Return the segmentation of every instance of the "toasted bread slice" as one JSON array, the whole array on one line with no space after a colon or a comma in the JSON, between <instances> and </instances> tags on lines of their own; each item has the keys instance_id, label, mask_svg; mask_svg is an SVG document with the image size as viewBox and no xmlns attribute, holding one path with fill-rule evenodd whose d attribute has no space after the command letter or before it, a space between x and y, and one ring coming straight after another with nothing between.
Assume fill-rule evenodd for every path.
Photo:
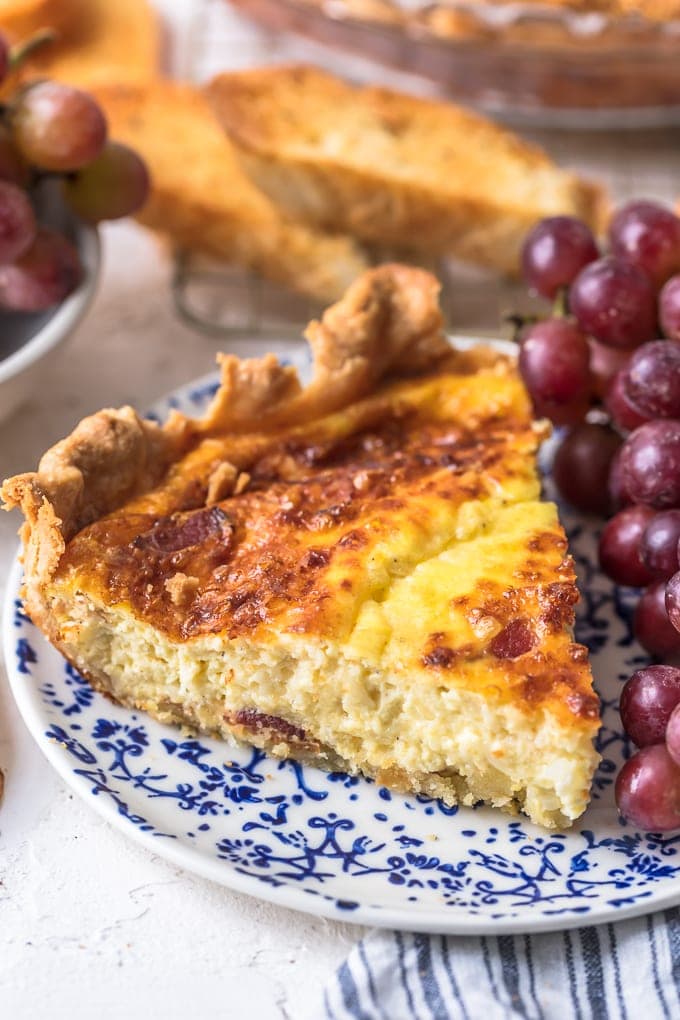
<instances>
[{"instance_id":1,"label":"toasted bread slice","mask_svg":"<svg viewBox=\"0 0 680 1020\"><path fill-rule=\"evenodd\" d=\"M192 421L175 412L162 428L127 409L99 411L44 455L37 470L6 481L0 490L7 507L20 506L24 513L24 604L35 622L94 686L134 710L331 769L365 773L386 786L468 805L481 800L508 810L522 809L540 826L566 826L585 809L598 756L592 745L600 719L585 648L572 641L576 579L554 504L542 502L534 455L544 431L532 421L530 404L513 360L487 348L452 350L442 332L435 278L414 267L386 265L365 273L306 333L314 354L314 374L307 387L272 355L254 360L222 355L222 382L204 418Z\"/></svg>"},{"instance_id":2,"label":"toasted bread slice","mask_svg":"<svg viewBox=\"0 0 680 1020\"><path fill-rule=\"evenodd\" d=\"M367 264L358 246L348 238L328 236L287 218L246 178L227 138L215 119L204 96L191 86L159 80L146 85L102 85L92 88L108 117L111 136L134 147L147 160L152 176L152 196L137 218L145 225L169 235L178 245L256 270L264 276L321 300L336 298Z\"/></svg>"},{"instance_id":3,"label":"toasted bread slice","mask_svg":"<svg viewBox=\"0 0 680 1020\"><path fill-rule=\"evenodd\" d=\"M50 78L86 87L96 81L112 81L123 82L148 80L158 74L160 62L160 29L157 15L147 0L42 0L45 7L68 7L71 15L67 24L61 23L62 33L56 43L37 52L22 70L21 77L25 79L38 76Z\"/></svg>"},{"instance_id":4,"label":"toasted bread slice","mask_svg":"<svg viewBox=\"0 0 680 1020\"><path fill-rule=\"evenodd\" d=\"M292 214L318 226L350 233L366 241L403 246L420 252L452 254L501 271L516 272L522 238L537 218L558 213L575 214L597 229L604 212L602 190L555 166L545 153L474 113L445 103L425 100L380 88L358 88L310 66L271 68L219 75L207 89L218 118L242 154L245 167L258 186Z\"/></svg>"}]
</instances>

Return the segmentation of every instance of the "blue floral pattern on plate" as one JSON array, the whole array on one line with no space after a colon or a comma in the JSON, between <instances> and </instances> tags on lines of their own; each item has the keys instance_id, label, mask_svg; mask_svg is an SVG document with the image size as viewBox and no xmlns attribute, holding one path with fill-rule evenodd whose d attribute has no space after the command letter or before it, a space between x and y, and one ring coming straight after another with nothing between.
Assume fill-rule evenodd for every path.
<instances>
[{"instance_id":1,"label":"blue floral pattern on plate","mask_svg":"<svg viewBox=\"0 0 680 1020\"><path fill-rule=\"evenodd\" d=\"M562 509L584 596L578 611L576 637L591 650L594 673L603 704L603 724L598 740L603 759L594 781L592 806L568 833L544 833L527 821L487 809L453 809L426 797L401 797L367 780L270 759L260 751L194 737L107 702L46 643L23 612L18 597L20 571L15 569L4 620L5 654L16 699L35 738L65 779L116 825L183 866L235 888L303 910L372 924L451 933L546 929L601 921L654 909L680 899L680 835L640 834L618 820L613 801L613 782L618 766L632 751L620 725L617 707L621 684L645 659L631 634L632 597L612 585L596 568L596 532L576 515ZM207 377L180 390L152 410L159 419L172 407L197 415L215 391L215 377ZM308 358L303 350L294 360L304 372Z\"/></svg>"}]
</instances>

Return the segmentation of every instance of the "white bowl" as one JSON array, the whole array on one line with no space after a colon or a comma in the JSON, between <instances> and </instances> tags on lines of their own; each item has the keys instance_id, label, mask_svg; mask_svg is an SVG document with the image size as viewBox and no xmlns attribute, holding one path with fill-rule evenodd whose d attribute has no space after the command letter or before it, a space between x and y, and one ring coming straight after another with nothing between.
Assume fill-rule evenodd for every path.
<instances>
[{"instance_id":1,"label":"white bowl","mask_svg":"<svg viewBox=\"0 0 680 1020\"><path fill-rule=\"evenodd\" d=\"M20 313L0 311L0 422L6 418L34 392L60 347L73 332L87 310L94 295L100 266L100 243L96 228L73 220L68 225L68 232L78 249L83 269L83 277L77 288L58 307L39 313Z\"/></svg>"}]
</instances>

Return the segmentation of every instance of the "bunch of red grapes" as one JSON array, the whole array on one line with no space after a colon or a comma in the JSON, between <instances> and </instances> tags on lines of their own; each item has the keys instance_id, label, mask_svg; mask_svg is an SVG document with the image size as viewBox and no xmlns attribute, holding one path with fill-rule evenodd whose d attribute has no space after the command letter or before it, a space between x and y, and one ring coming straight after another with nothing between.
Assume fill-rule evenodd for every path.
<instances>
[{"instance_id":1,"label":"bunch of red grapes","mask_svg":"<svg viewBox=\"0 0 680 1020\"><path fill-rule=\"evenodd\" d=\"M636 824L654 832L680 828L680 706L680 595L680 218L663 205L637 200L616 211L608 231L609 253L602 255L588 226L573 217L555 217L540 221L527 237L523 250L523 271L530 288L556 304L553 316L525 326L520 336L519 367L538 414L568 428L555 454L553 480L566 500L583 511L611 517L602 531L599 547L600 566L615 583L643 589L632 620L637 640L653 658L666 664L639 670L625 685L620 705L623 728L640 750L626 762L616 781L616 799L620 812Z\"/></svg>"},{"instance_id":2,"label":"bunch of red grapes","mask_svg":"<svg viewBox=\"0 0 680 1020\"><path fill-rule=\"evenodd\" d=\"M79 283L82 273L77 250L66 236L39 223L40 192L48 180L59 186L65 203L81 218L93 223L130 215L144 203L149 193L149 177L144 162L128 147L108 140L106 118L92 95L64 84L43 80L20 87L0 106L0 308L31 312L43 310L61 302ZM18 58L0 35L0 83L4 82Z\"/></svg>"}]
</instances>

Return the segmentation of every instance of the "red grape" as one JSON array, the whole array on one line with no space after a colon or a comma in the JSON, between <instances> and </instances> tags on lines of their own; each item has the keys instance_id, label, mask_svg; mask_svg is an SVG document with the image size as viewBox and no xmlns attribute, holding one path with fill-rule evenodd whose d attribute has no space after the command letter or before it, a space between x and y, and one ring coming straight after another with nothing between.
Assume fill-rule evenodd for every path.
<instances>
[{"instance_id":1,"label":"red grape","mask_svg":"<svg viewBox=\"0 0 680 1020\"><path fill-rule=\"evenodd\" d=\"M621 450L619 449L612 461L610 469L608 485L610 500L610 504L613 510L616 511L632 504L633 500L625 487L621 472Z\"/></svg>"},{"instance_id":2,"label":"red grape","mask_svg":"<svg viewBox=\"0 0 680 1020\"><path fill-rule=\"evenodd\" d=\"M665 738L666 746L670 756L676 764L680 764L680 712L676 706L669 718L665 733Z\"/></svg>"},{"instance_id":3,"label":"red grape","mask_svg":"<svg viewBox=\"0 0 680 1020\"><path fill-rule=\"evenodd\" d=\"M642 560L655 577L666 580L672 576L680 567L678 559L678 552L680 540L680 509L660 511L649 522L642 537L640 551Z\"/></svg>"},{"instance_id":4,"label":"red grape","mask_svg":"<svg viewBox=\"0 0 680 1020\"><path fill-rule=\"evenodd\" d=\"M664 419L646 423L637 429L626 439L621 451L621 473L624 485L634 501L647 504L658 509L675 508L680 507L680 420Z\"/></svg>"},{"instance_id":5,"label":"red grape","mask_svg":"<svg viewBox=\"0 0 680 1020\"><path fill-rule=\"evenodd\" d=\"M26 87L12 105L11 122L15 142L20 152L28 162L43 170L59 172L75 171L96 159L104 147L107 133L106 119L98 104L89 94L73 87L52 81L41 81Z\"/></svg>"},{"instance_id":6,"label":"red grape","mask_svg":"<svg viewBox=\"0 0 680 1020\"><path fill-rule=\"evenodd\" d=\"M60 303L78 284L82 275L78 254L73 245L62 235L47 229L40 229L31 248L14 264L0 267L0 306L18 311L39 311Z\"/></svg>"},{"instance_id":7,"label":"red grape","mask_svg":"<svg viewBox=\"0 0 680 1020\"><path fill-rule=\"evenodd\" d=\"M625 258L645 272L658 288L675 272L680 271L680 220L670 209L650 201L639 200L628 203L617 211L612 219L609 230L611 250L614 255Z\"/></svg>"},{"instance_id":8,"label":"red grape","mask_svg":"<svg viewBox=\"0 0 680 1020\"><path fill-rule=\"evenodd\" d=\"M580 423L565 436L556 453L553 464L553 478L561 495L572 505L585 512L605 515L611 510L611 499L608 486L609 475L612 462L622 442L621 437L606 425L590 423Z\"/></svg>"},{"instance_id":9,"label":"red grape","mask_svg":"<svg viewBox=\"0 0 680 1020\"><path fill-rule=\"evenodd\" d=\"M680 702L680 669L670 666L654 665L637 670L625 684L621 695L619 707L624 730L638 747L656 744L663 742L668 721L673 710Z\"/></svg>"},{"instance_id":10,"label":"red grape","mask_svg":"<svg viewBox=\"0 0 680 1020\"><path fill-rule=\"evenodd\" d=\"M530 287L544 297L553 300L561 287L569 286L582 267L598 258L599 253L591 231L585 223L571 216L556 216L546 218L538 222L526 237L522 251L522 265L524 277Z\"/></svg>"},{"instance_id":11,"label":"red grape","mask_svg":"<svg viewBox=\"0 0 680 1020\"><path fill-rule=\"evenodd\" d=\"M652 579L652 575L642 561L640 555L640 544L643 532L654 515L654 510L644 506L633 506L620 511L605 525L600 538L599 547L599 562L603 571L618 584L638 587L648 584Z\"/></svg>"},{"instance_id":12,"label":"red grape","mask_svg":"<svg viewBox=\"0 0 680 1020\"><path fill-rule=\"evenodd\" d=\"M659 340L645 344L633 352L624 377L624 386L626 395L633 406L649 419L656 418L680 418L680 342L667 340Z\"/></svg>"},{"instance_id":13,"label":"red grape","mask_svg":"<svg viewBox=\"0 0 680 1020\"><path fill-rule=\"evenodd\" d=\"M615 799L620 814L644 830L654 832L668 831L680 827L680 767L676 765L664 744L655 744L641 749L623 765L615 783Z\"/></svg>"},{"instance_id":14,"label":"red grape","mask_svg":"<svg viewBox=\"0 0 680 1020\"><path fill-rule=\"evenodd\" d=\"M670 659L677 660L680 656L680 634L671 623L666 609L665 600L666 585L664 581L657 581L644 590L636 607L633 620L633 628L637 639L644 649L652 655L661 659Z\"/></svg>"},{"instance_id":15,"label":"red grape","mask_svg":"<svg viewBox=\"0 0 680 1020\"><path fill-rule=\"evenodd\" d=\"M0 180L0 265L11 262L25 253L35 239L37 227L34 212L26 193L10 182Z\"/></svg>"},{"instance_id":16,"label":"red grape","mask_svg":"<svg viewBox=\"0 0 680 1020\"><path fill-rule=\"evenodd\" d=\"M619 371L626 366L630 358L630 352L606 346L590 338L589 343L591 351L590 366L593 383L593 390L600 398L604 398L613 380Z\"/></svg>"},{"instance_id":17,"label":"red grape","mask_svg":"<svg viewBox=\"0 0 680 1020\"><path fill-rule=\"evenodd\" d=\"M116 219L132 214L142 206L148 197L150 185L149 176L146 166L139 156L127 146L114 142L108 142L99 156L70 180L64 183L65 199L78 215L92 223L107 219Z\"/></svg>"},{"instance_id":18,"label":"red grape","mask_svg":"<svg viewBox=\"0 0 680 1020\"><path fill-rule=\"evenodd\" d=\"M667 581L665 596L665 605L668 616L675 629L680 633L680 570ZM678 551L680 558L680 545Z\"/></svg>"},{"instance_id":19,"label":"red grape","mask_svg":"<svg viewBox=\"0 0 680 1020\"><path fill-rule=\"evenodd\" d=\"M631 402L626 394L625 385L627 375L626 370L622 369L616 375L612 381L605 397L605 406L614 423L620 428L627 431L632 431L650 419L643 415Z\"/></svg>"},{"instance_id":20,"label":"red grape","mask_svg":"<svg viewBox=\"0 0 680 1020\"><path fill-rule=\"evenodd\" d=\"M519 354L519 368L530 394L537 405L567 405L587 399L590 388L590 374L589 369L590 349L586 338L570 320L554 318L541 321L531 326L524 335Z\"/></svg>"},{"instance_id":21,"label":"red grape","mask_svg":"<svg viewBox=\"0 0 680 1020\"><path fill-rule=\"evenodd\" d=\"M663 332L666 337L676 341L680 340L680 276L673 276L663 287L659 296L659 317Z\"/></svg>"},{"instance_id":22,"label":"red grape","mask_svg":"<svg viewBox=\"0 0 680 1020\"><path fill-rule=\"evenodd\" d=\"M607 256L589 264L581 271L572 284L569 295L570 308L583 331L590 334L604 344L623 349L630 349L653 338L656 332L656 297L651 283L642 271L630 263L611 256Z\"/></svg>"}]
</instances>

